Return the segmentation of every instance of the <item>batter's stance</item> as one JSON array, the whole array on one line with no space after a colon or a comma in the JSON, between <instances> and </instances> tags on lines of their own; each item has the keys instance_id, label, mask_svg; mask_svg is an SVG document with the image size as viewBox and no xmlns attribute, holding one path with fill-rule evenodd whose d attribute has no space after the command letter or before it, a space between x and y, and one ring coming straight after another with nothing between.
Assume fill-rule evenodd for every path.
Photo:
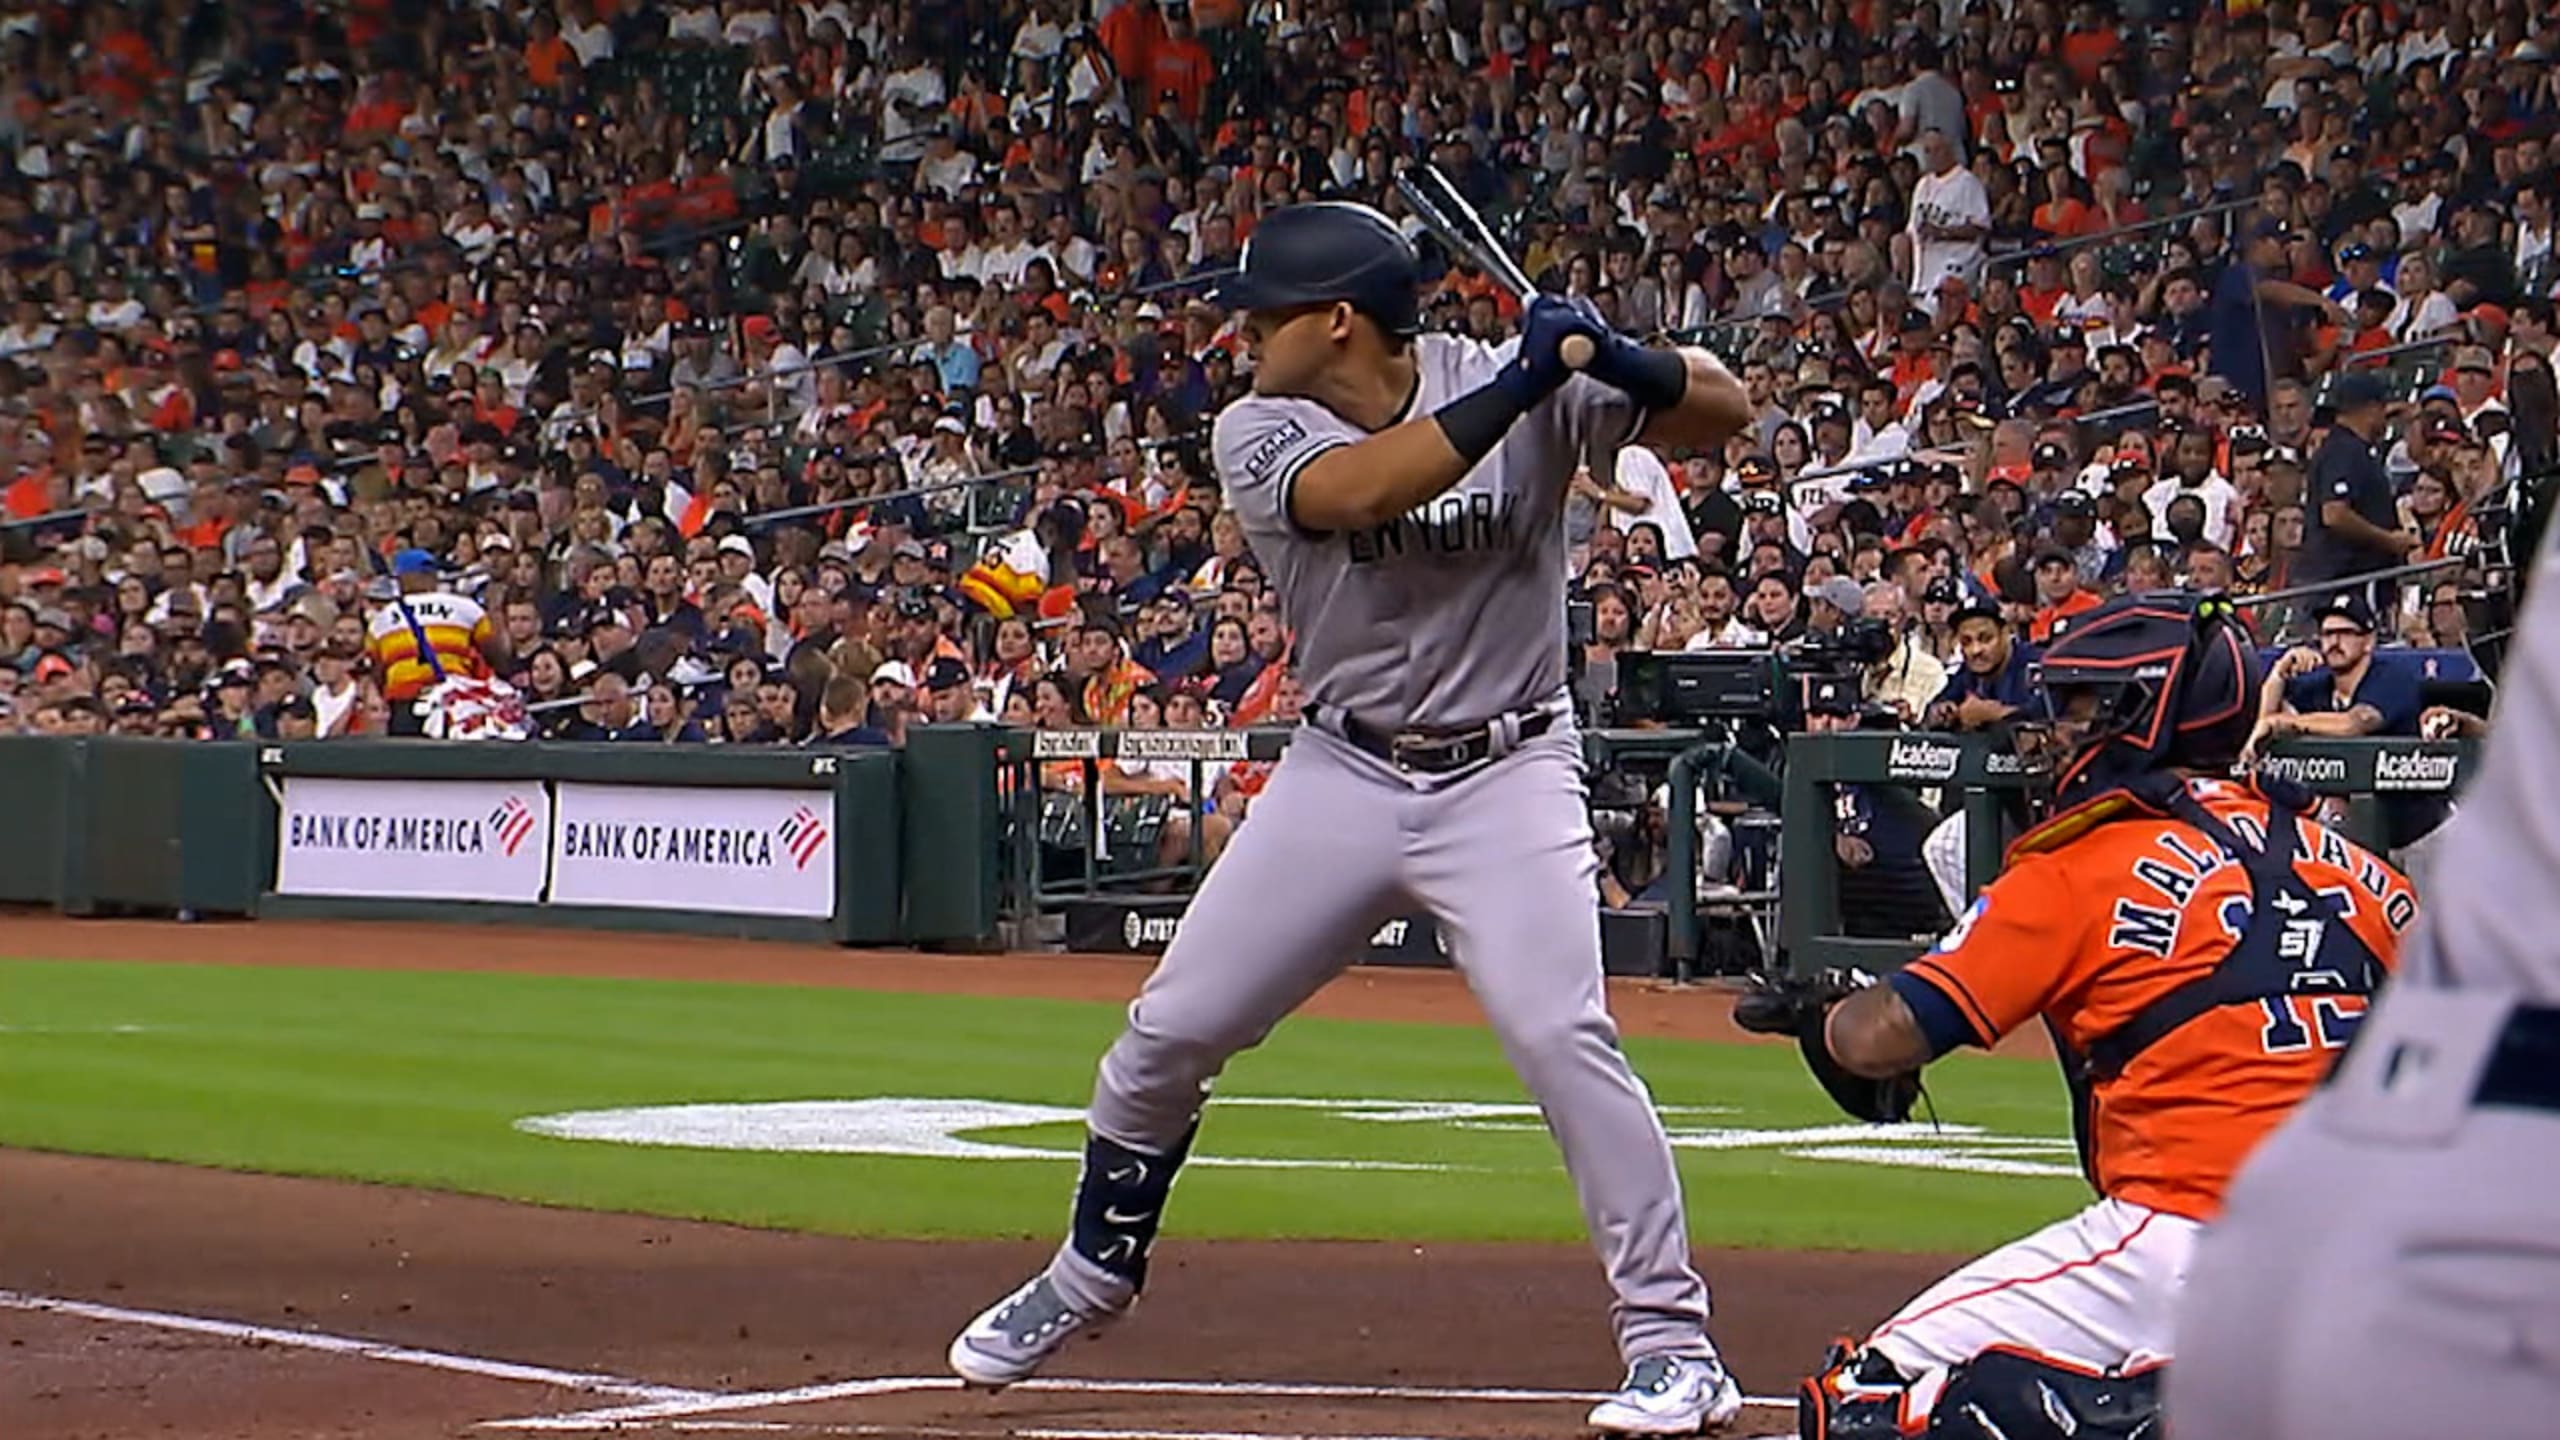
<instances>
[{"instance_id":1,"label":"batter's stance","mask_svg":"<svg viewBox=\"0 0 2560 1440\"><path fill-rule=\"evenodd\" d=\"M1244 311L1258 357L1254 392L1217 418L1214 450L1226 493L1282 596L1309 702L1309 721L1201 893L1100 1066L1070 1237L1046 1270L972 1321L950 1348L951 1366L970 1383L995 1388L1027 1378L1068 1339L1125 1311L1143 1285L1150 1246L1215 1075L1340 970L1384 919L1427 909L1556 1138L1617 1298L1612 1316L1628 1372L1623 1388L1590 1414L1594 1428L1620 1434L1689 1434L1732 1418L1742 1398L1707 1336L1708 1292L1690 1264L1679 1180L1648 1093L1625 1059L1604 1002L1590 833L1565 673L1563 497L1579 455L1639 438L1656 445L1715 447L1748 420L1739 383L1703 352L1647 349L1610 331L1587 306L1543 297L1529 304L1519 340L1500 347L1418 331L1416 252L1385 216L1363 206L1326 202L1278 209L1262 221L1218 299ZM1585 377L1567 370L1558 347L1579 334L1597 346Z\"/></svg>"},{"instance_id":2,"label":"batter's stance","mask_svg":"<svg viewBox=\"0 0 2560 1440\"><path fill-rule=\"evenodd\" d=\"M2181 1357L2167 1394L2177 1440L2355 1440L2444 1435L2548 1436L2560 1432L2560 883L2560 576L2546 547L2501 687L2482 771L2443 832L2403 973L2370 1013L2334 1078L2251 1157L2197 1251L2176 1329Z\"/></svg>"}]
</instances>

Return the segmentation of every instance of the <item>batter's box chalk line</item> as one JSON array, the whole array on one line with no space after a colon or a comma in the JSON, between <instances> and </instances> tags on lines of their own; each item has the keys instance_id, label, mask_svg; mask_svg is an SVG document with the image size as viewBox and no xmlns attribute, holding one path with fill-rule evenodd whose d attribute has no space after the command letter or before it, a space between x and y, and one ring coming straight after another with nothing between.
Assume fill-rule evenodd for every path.
<instances>
[{"instance_id":1,"label":"batter's box chalk line","mask_svg":"<svg viewBox=\"0 0 2560 1440\"><path fill-rule=\"evenodd\" d=\"M321 1353L481 1378L545 1386L615 1400L617 1404L589 1410L483 1421L479 1428L515 1432L641 1431L916 1437L920 1440L986 1440L986 1429L751 1419L739 1412L848 1399L962 1389L959 1380L946 1376L875 1377L761 1391L723 1392L400 1344L366 1338L0 1289L0 1310L18 1311ZM1012 1390L1069 1394L1238 1399L1362 1400L1491 1404L1589 1404L1606 1397L1594 1391L1230 1381L1116 1380L1051 1377L1024 1381ZM1021 1440L1435 1440L1422 1436L1298 1435L1271 1432L1010 1426L1004 1432ZM1750 1396L1749 1406L1792 1409L1793 1397Z\"/></svg>"},{"instance_id":2,"label":"batter's box chalk line","mask_svg":"<svg viewBox=\"0 0 2560 1440\"><path fill-rule=\"evenodd\" d=\"M1357 1400L1486 1404L1591 1404L1607 1397L1604 1393L1567 1390L1230 1381L1112 1380L1047 1377L1020 1382L1011 1391L1076 1394L1257 1400L1292 1399L1336 1401ZM576 1412L483 1422L483 1428L518 1431L573 1431L624 1428L674 1428L674 1423L747 1411L884 1395L962 1390L961 1382L949 1376L865 1378L775 1390L632 1403ZM1226 1440L1231 1433L1239 1440L1422 1440L1426 1437L1288 1436L1248 1432L1112 1430L1090 1431L1038 1430L1012 1426L1006 1432L1025 1440ZM1794 1397L1749 1396L1746 1405L1793 1410ZM910 1427L890 1427L884 1430L855 1429L844 1433L935 1433ZM984 1436L985 1431L959 1430L954 1435Z\"/></svg>"},{"instance_id":3,"label":"batter's box chalk line","mask_svg":"<svg viewBox=\"0 0 2560 1440\"><path fill-rule=\"evenodd\" d=\"M729 1435L897 1437L901 1440L999 1440L999 1434L1007 1440L1449 1440L1444 1436L1381 1435L1341 1433L1307 1434L1261 1431L1136 1429L1007 1425L1001 1432L937 1425L723 1419L679 1420L641 1424L637 1430L659 1435ZM1796 1430L1735 1437L1731 1440L1795 1440ZM588 1433L635 1433L634 1427L613 1427Z\"/></svg>"}]
</instances>

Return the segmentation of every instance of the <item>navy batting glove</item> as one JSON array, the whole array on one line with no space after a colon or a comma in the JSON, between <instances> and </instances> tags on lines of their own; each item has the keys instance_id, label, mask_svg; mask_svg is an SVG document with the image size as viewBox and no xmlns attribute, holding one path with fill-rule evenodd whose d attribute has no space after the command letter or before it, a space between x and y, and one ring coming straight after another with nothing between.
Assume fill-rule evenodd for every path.
<instances>
[{"instance_id":1,"label":"navy batting glove","mask_svg":"<svg viewBox=\"0 0 2560 1440\"><path fill-rule=\"evenodd\" d=\"M1641 408L1651 413L1674 408L1684 396L1687 382L1686 364L1675 351L1651 348L1609 326L1588 297L1573 297L1569 302L1599 328L1596 351L1586 371L1594 379L1628 395Z\"/></svg>"},{"instance_id":2,"label":"navy batting glove","mask_svg":"<svg viewBox=\"0 0 2560 1440\"><path fill-rule=\"evenodd\" d=\"M1598 346L1604 344L1609 328L1598 321L1588 302L1543 295L1531 299L1524 315L1521 339L1514 360L1505 366L1495 382L1525 412L1566 383L1573 373L1561 358L1560 349L1565 340L1577 335L1591 339Z\"/></svg>"}]
</instances>

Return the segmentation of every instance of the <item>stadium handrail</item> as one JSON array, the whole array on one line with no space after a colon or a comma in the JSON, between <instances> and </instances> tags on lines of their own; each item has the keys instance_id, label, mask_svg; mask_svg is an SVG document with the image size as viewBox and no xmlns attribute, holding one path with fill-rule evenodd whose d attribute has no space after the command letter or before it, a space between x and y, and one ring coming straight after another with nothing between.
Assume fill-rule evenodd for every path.
<instances>
[{"instance_id":1,"label":"stadium handrail","mask_svg":"<svg viewBox=\"0 0 2560 1440\"><path fill-rule=\"evenodd\" d=\"M2246 608L2287 602L2383 582L2395 581L2470 564L2473 556L2455 554L2329 580L2312 582L2250 596L2234 598L2235 606Z\"/></svg>"},{"instance_id":2,"label":"stadium handrail","mask_svg":"<svg viewBox=\"0 0 2560 1440\"><path fill-rule=\"evenodd\" d=\"M2052 239L1986 256L1986 264L1997 266L2019 265L2040 254L2061 253L2095 245L2118 243L2143 232L2171 227L2205 217L2246 209L2258 205L2260 197L2254 195L2246 198L2220 202L2113 228L2089 235Z\"/></svg>"}]
</instances>

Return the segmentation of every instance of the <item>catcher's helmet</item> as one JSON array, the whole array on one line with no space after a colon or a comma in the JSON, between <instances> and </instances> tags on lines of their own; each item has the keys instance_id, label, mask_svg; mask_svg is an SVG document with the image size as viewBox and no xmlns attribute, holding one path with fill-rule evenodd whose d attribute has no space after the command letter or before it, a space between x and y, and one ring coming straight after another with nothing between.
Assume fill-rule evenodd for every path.
<instances>
[{"instance_id":1,"label":"catcher's helmet","mask_svg":"<svg viewBox=\"0 0 2560 1440\"><path fill-rule=\"evenodd\" d=\"M2213 771L2236 763L2256 723L2262 673L2254 646L2227 599L2181 591L2162 591L2118 598L2076 617L2040 659L2041 682L2052 694L2058 716L2078 689L2099 692L2091 730L2075 749L2058 779L2060 797L2071 803L2124 783L2140 773L2174 765Z\"/></svg>"},{"instance_id":2,"label":"catcher's helmet","mask_svg":"<svg viewBox=\"0 0 2560 1440\"><path fill-rule=\"evenodd\" d=\"M1410 337L1421 329L1418 301L1419 259L1414 246L1383 213L1363 204L1326 200L1277 208L1259 222L1243 248L1238 270L1217 280L1209 296L1215 303L1241 310L1273 310L1332 301L1348 301L1391 334Z\"/></svg>"}]
</instances>

